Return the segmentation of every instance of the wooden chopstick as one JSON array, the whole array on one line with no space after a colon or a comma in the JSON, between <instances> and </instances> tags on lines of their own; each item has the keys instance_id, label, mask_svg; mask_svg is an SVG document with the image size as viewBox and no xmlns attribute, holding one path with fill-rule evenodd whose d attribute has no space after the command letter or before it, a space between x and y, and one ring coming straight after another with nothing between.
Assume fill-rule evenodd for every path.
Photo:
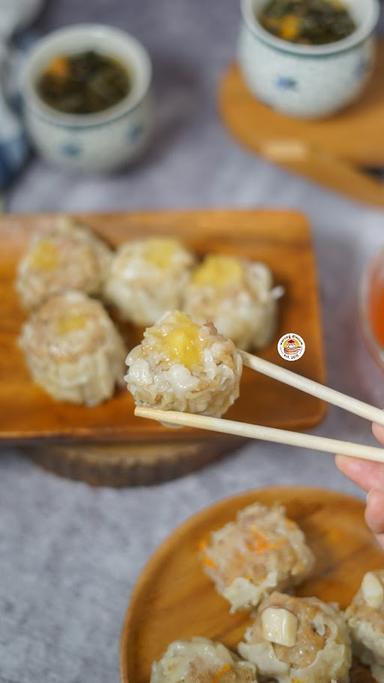
<instances>
[{"instance_id":1,"label":"wooden chopstick","mask_svg":"<svg viewBox=\"0 0 384 683\"><path fill-rule=\"evenodd\" d=\"M325 401L377 424L384 425L384 411L378 408L309 379L295 373L244 351L240 351L244 365L256 371Z\"/></svg>"},{"instance_id":2,"label":"wooden chopstick","mask_svg":"<svg viewBox=\"0 0 384 683\"><path fill-rule=\"evenodd\" d=\"M144 407L135 407L135 416L152 419L173 425L185 426L243 437L273 442L337 454L384 463L384 449L333 439L279 429L239 422L230 420L174 411L165 411Z\"/></svg>"}]
</instances>

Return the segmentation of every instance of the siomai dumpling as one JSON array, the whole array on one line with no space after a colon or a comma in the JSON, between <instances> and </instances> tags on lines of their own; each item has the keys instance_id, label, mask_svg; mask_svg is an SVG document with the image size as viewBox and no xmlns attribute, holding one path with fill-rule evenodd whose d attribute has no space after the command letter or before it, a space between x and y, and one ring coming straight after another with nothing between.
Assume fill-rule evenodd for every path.
<instances>
[{"instance_id":1,"label":"siomai dumpling","mask_svg":"<svg viewBox=\"0 0 384 683\"><path fill-rule=\"evenodd\" d=\"M346 616L351 635L354 652L364 663L370 666L378 683L384 683L384 570L365 573L359 589L346 612Z\"/></svg>"},{"instance_id":2,"label":"siomai dumpling","mask_svg":"<svg viewBox=\"0 0 384 683\"><path fill-rule=\"evenodd\" d=\"M136 404L166 410L184 411L213 416L221 416L238 397L242 366L241 356L232 342L219 335L212 324L197 325L184 313L173 311L163 316L157 324L145 330L142 342L129 352L126 361L128 369L125 379Z\"/></svg>"},{"instance_id":3,"label":"siomai dumpling","mask_svg":"<svg viewBox=\"0 0 384 683\"><path fill-rule=\"evenodd\" d=\"M106 300L117 308L121 317L137 325L146 326L154 324L163 314L170 310L180 308L182 292L189 278L189 274L194 262L194 256L176 239L163 237L132 241L124 244L119 248L113 260L110 275L106 284L104 293Z\"/></svg>"},{"instance_id":4,"label":"siomai dumpling","mask_svg":"<svg viewBox=\"0 0 384 683\"><path fill-rule=\"evenodd\" d=\"M68 292L49 299L34 313L23 326L20 339L20 345L24 352L27 364L35 382L45 389L52 397L58 400L95 405L112 396L116 384L122 382L124 371L125 346L116 328L101 304L79 292Z\"/></svg>"},{"instance_id":5,"label":"siomai dumpling","mask_svg":"<svg viewBox=\"0 0 384 683\"><path fill-rule=\"evenodd\" d=\"M108 273L112 257L112 253L108 246L89 229L85 226L77 223L66 217L61 217L50 228L35 234L32 238L29 248L19 264L16 286L22 304L25 309L35 309L50 297L68 290L77 290L92 295L100 294Z\"/></svg>"},{"instance_id":6,"label":"siomai dumpling","mask_svg":"<svg viewBox=\"0 0 384 683\"><path fill-rule=\"evenodd\" d=\"M183 308L196 322L202 323L208 321L213 322L219 332L232 340L241 349L260 349L270 342L276 330L278 311L277 300L282 294L282 287L273 287L272 274L270 270L265 264L223 255L209 255L194 271L189 283L184 291Z\"/></svg>"},{"instance_id":7,"label":"siomai dumpling","mask_svg":"<svg viewBox=\"0 0 384 683\"><path fill-rule=\"evenodd\" d=\"M346 623L342 613L335 605L327 604L314 597L303 598L295 597L276 592L265 599L259 606L254 616L254 621L245 633L244 640L238 647L240 655L256 665L259 674L263 677L271 677L279 683L347 683L352 656L350 640Z\"/></svg>"},{"instance_id":8,"label":"siomai dumpling","mask_svg":"<svg viewBox=\"0 0 384 683\"><path fill-rule=\"evenodd\" d=\"M150 683L257 683L256 668L253 664L243 661L221 644L204 638L196 637L186 641L176 641L171 644L159 662L153 664Z\"/></svg>"},{"instance_id":9,"label":"siomai dumpling","mask_svg":"<svg viewBox=\"0 0 384 683\"><path fill-rule=\"evenodd\" d=\"M201 543L201 557L204 570L213 581L219 594L229 601L232 613L239 609L252 609L268 594L275 590L285 590L297 585L309 575L314 563L313 553L306 544L304 535L295 522L287 518L283 507L266 507L258 502L245 508L239 512L235 521L212 533L209 539Z\"/></svg>"}]
</instances>

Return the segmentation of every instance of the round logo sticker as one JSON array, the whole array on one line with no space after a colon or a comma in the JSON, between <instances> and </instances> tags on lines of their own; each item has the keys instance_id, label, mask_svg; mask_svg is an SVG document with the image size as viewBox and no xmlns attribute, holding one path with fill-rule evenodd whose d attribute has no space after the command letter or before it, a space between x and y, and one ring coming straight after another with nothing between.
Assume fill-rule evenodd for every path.
<instances>
[{"instance_id":1,"label":"round logo sticker","mask_svg":"<svg viewBox=\"0 0 384 683\"><path fill-rule=\"evenodd\" d=\"M279 355L284 359L288 361L295 361L302 357L305 351L305 343L302 337L295 333L286 333L279 339L277 347Z\"/></svg>"}]
</instances>

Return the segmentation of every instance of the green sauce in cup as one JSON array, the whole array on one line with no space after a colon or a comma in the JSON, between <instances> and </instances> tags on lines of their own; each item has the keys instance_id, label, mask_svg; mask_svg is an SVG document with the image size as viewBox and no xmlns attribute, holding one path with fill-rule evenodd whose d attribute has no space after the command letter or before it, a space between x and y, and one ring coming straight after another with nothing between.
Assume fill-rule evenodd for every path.
<instances>
[{"instance_id":1,"label":"green sauce in cup","mask_svg":"<svg viewBox=\"0 0 384 683\"><path fill-rule=\"evenodd\" d=\"M117 59L92 50L70 55L59 55L50 62L39 77L36 85L37 91L44 102L58 111L70 114L90 114L103 111L115 105L127 96L131 88L129 72Z\"/></svg>"},{"instance_id":2,"label":"green sauce in cup","mask_svg":"<svg viewBox=\"0 0 384 683\"><path fill-rule=\"evenodd\" d=\"M269 0L262 10L258 18L262 26L272 34L284 40L299 44L320 45L339 41L347 37L356 29L356 25L346 6L339 0Z\"/></svg>"}]
</instances>

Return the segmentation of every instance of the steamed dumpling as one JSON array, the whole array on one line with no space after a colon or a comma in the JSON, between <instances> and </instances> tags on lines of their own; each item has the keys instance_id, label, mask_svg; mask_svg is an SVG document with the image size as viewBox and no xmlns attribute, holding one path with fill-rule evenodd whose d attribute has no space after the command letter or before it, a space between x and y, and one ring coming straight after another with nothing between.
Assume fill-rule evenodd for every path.
<instances>
[{"instance_id":1,"label":"steamed dumpling","mask_svg":"<svg viewBox=\"0 0 384 683\"><path fill-rule=\"evenodd\" d=\"M277 300L281 295L281 288L274 288L270 269L263 263L253 262L229 256L212 254L207 256L204 260L194 271L184 293L183 308L197 323L213 322L219 332L233 341L240 349L261 349L269 343L275 334L278 313Z\"/></svg>"},{"instance_id":2,"label":"steamed dumpling","mask_svg":"<svg viewBox=\"0 0 384 683\"><path fill-rule=\"evenodd\" d=\"M260 676L271 677L279 683L348 683L352 657L350 640L346 623L343 614L335 605L327 604L314 597L300 598L274 592L260 604L252 622L238 648L240 655L256 665Z\"/></svg>"},{"instance_id":3,"label":"steamed dumpling","mask_svg":"<svg viewBox=\"0 0 384 683\"><path fill-rule=\"evenodd\" d=\"M29 247L19 264L16 286L22 305L27 309L35 309L50 297L72 289L91 295L99 295L102 289L108 274L112 256L112 252L107 245L88 228L66 217L61 217L49 228L37 233L33 236Z\"/></svg>"},{"instance_id":4,"label":"steamed dumpling","mask_svg":"<svg viewBox=\"0 0 384 683\"><path fill-rule=\"evenodd\" d=\"M142 342L129 353L126 360L128 371L125 378L128 387L137 405L153 407L164 410L184 411L220 417L238 397L242 366L241 358L233 343L219 335L212 324L197 325L184 313L174 311L167 314L154 326L146 329Z\"/></svg>"},{"instance_id":5,"label":"steamed dumpling","mask_svg":"<svg viewBox=\"0 0 384 683\"><path fill-rule=\"evenodd\" d=\"M313 553L306 544L304 535L295 522L287 518L283 507L267 507L257 502L240 511L235 521L212 533L207 541L202 543L201 557L204 570L213 581L217 590L231 605L231 611L254 608L266 595L274 590L284 590L299 584L309 575L314 563Z\"/></svg>"},{"instance_id":6,"label":"steamed dumpling","mask_svg":"<svg viewBox=\"0 0 384 683\"><path fill-rule=\"evenodd\" d=\"M370 666L378 683L384 683L384 570L366 573L358 590L346 612L346 616L351 635L354 652L364 663Z\"/></svg>"},{"instance_id":7,"label":"steamed dumpling","mask_svg":"<svg viewBox=\"0 0 384 683\"><path fill-rule=\"evenodd\" d=\"M107 301L116 307L121 317L137 325L146 326L156 323L158 319L168 311L180 307L182 292L189 278L190 270L194 263L194 256L176 239L163 237L132 241L124 244L119 248L113 260L109 278L105 286L104 294Z\"/></svg>"},{"instance_id":8,"label":"steamed dumpling","mask_svg":"<svg viewBox=\"0 0 384 683\"><path fill-rule=\"evenodd\" d=\"M67 292L51 298L40 307L23 325L20 340L20 345L24 352L26 360L34 381L42 387L54 398L58 400L95 405L111 397L117 384L121 384L123 379L126 350L122 339L101 303L79 292Z\"/></svg>"},{"instance_id":9,"label":"steamed dumpling","mask_svg":"<svg viewBox=\"0 0 384 683\"><path fill-rule=\"evenodd\" d=\"M255 666L248 662L242 661L222 644L203 638L196 637L186 641L176 641L172 643L159 661L153 664L150 683L257 683L256 670Z\"/></svg>"}]
</instances>

